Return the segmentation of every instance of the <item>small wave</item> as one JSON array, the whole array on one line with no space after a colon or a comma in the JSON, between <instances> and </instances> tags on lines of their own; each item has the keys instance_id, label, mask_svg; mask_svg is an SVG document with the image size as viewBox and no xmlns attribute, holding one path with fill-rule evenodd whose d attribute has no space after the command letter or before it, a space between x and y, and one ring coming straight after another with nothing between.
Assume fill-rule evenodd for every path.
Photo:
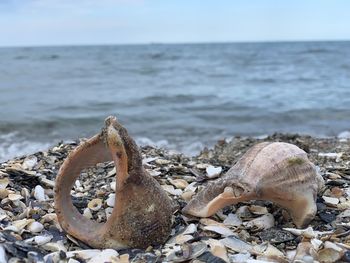
<instances>
[{"instance_id":1,"label":"small wave","mask_svg":"<svg viewBox=\"0 0 350 263\"><path fill-rule=\"evenodd\" d=\"M14 60L24 60L29 58L29 56L19 55L17 56L16 57L15 55Z\"/></svg>"},{"instance_id":2,"label":"small wave","mask_svg":"<svg viewBox=\"0 0 350 263\"><path fill-rule=\"evenodd\" d=\"M181 56L175 55L170 55L166 53L160 52L162 53L154 53L148 54L147 53L146 58L149 58L153 60L177 60L181 58Z\"/></svg>"},{"instance_id":3,"label":"small wave","mask_svg":"<svg viewBox=\"0 0 350 263\"><path fill-rule=\"evenodd\" d=\"M191 103L195 101L202 100L208 100L217 98L217 95L198 95L184 94L170 95L163 94L159 95L154 95L143 98L139 100L140 103L144 103L150 105L152 105L156 103L166 104L171 103Z\"/></svg>"},{"instance_id":4,"label":"small wave","mask_svg":"<svg viewBox=\"0 0 350 263\"><path fill-rule=\"evenodd\" d=\"M334 51L329 49L317 48L312 48L299 52L299 54L319 54L334 53Z\"/></svg>"},{"instance_id":5,"label":"small wave","mask_svg":"<svg viewBox=\"0 0 350 263\"><path fill-rule=\"evenodd\" d=\"M154 141L146 137L141 137L136 139L137 144L141 146L151 146L160 148L164 148L169 149L169 146L171 146L167 140L162 140Z\"/></svg>"},{"instance_id":6,"label":"small wave","mask_svg":"<svg viewBox=\"0 0 350 263\"><path fill-rule=\"evenodd\" d=\"M273 84L278 82L278 80L274 78L252 78L247 80L250 81L254 83L260 83Z\"/></svg>"},{"instance_id":7,"label":"small wave","mask_svg":"<svg viewBox=\"0 0 350 263\"><path fill-rule=\"evenodd\" d=\"M46 150L51 145L48 143L36 142L32 141L28 141L18 137L18 133L17 132L13 132L13 133L4 134L0 135L0 162L3 162L12 158L29 154L34 153L40 150Z\"/></svg>"},{"instance_id":8,"label":"small wave","mask_svg":"<svg viewBox=\"0 0 350 263\"><path fill-rule=\"evenodd\" d=\"M60 56L56 54L50 54L52 55L47 55L40 57L40 60L56 60L60 58Z\"/></svg>"},{"instance_id":9,"label":"small wave","mask_svg":"<svg viewBox=\"0 0 350 263\"><path fill-rule=\"evenodd\" d=\"M344 132L340 132L337 136L337 138L342 139L350 139L350 131L342 131Z\"/></svg>"},{"instance_id":10,"label":"small wave","mask_svg":"<svg viewBox=\"0 0 350 263\"><path fill-rule=\"evenodd\" d=\"M144 137L135 138L138 145L143 146L152 146L154 147L166 149L178 153L182 153L188 156L193 156L198 155L205 145L199 141L195 142L187 142L175 143L171 143L167 140L160 140L156 141L149 139L151 138Z\"/></svg>"}]
</instances>

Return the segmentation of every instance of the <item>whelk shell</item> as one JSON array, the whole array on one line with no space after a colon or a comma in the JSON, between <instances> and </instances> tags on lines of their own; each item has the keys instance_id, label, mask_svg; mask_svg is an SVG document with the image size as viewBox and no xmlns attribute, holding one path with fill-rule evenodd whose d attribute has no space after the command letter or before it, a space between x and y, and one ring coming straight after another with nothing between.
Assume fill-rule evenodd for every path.
<instances>
[{"instance_id":1,"label":"whelk shell","mask_svg":"<svg viewBox=\"0 0 350 263\"><path fill-rule=\"evenodd\" d=\"M309 161L305 152L296 146L291 144L279 142L264 142L256 145L249 149L242 157L226 174L195 196L187 205L183 210L185 213L200 217L207 217L212 215L225 206L251 200L267 200L272 201L284 208L287 209L297 227L304 227L312 220L316 213L317 209L315 201L318 192L324 185L324 180L318 173L314 164Z\"/></svg>"},{"instance_id":2,"label":"whelk shell","mask_svg":"<svg viewBox=\"0 0 350 263\"><path fill-rule=\"evenodd\" d=\"M174 204L161 187L159 183L147 173L142 164L142 155L134 140L130 137L127 130L119 123L115 117L111 116L106 119L102 131L80 145L70 153L61 166L56 178L54 202L58 221L63 229L72 236L95 248L112 248L116 249L127 248L145 248L156 245L163 244L171 232L172 218L175 208ZM76 180L84 169L93 166L98 166L97 170L104 170L103 163L113 161L116 171L116 178L115 192L116 200L113 211L110 207L111 213L102 211L102 199L97 199L89 202L88 207L92 210L99 210L97 214L97 222L84 217L73 204L71 196L71 190ZM106 184L97 195L106 193ZM107 222L101 223L106 215L108 217Z\"/></svg>"}]
</instances>

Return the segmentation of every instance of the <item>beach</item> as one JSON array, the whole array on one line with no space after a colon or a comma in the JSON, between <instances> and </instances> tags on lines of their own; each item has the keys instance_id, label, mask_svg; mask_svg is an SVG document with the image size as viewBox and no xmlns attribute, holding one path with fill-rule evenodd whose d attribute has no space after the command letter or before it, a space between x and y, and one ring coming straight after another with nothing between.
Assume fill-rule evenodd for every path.
<instances>
[{"instance_id":1,"label":"beach","mask_svg":"<svg viewBox=\"0 0 350 263\"><path fill-rule=\"evenodd\" d=\"M98 262L103 259L109 262L291 262L299 258L308 262L350 262L350 138L345 135L340 138L335 137L319 138L304 135L276 133L262 138L246 137L235 137L229 140L219 140L214 147L202 149L199 155L190 157L178 152L150 146L142 146L143 166L160 184L177 206L173 219L172 231L168 241L159 247L150 247L146 249L95 250L63 232L57 220L53 202L55 179L60 166L71 150L84 140L71 141L67 143L59 143L47 150L9 160L0 164L0 193L1 197L0 212L0 262L43 262ZM309 158L316 166L325 181L325 186L317 196L317 214L304 231L296 228L287 212L271 202L265 201L251 201L224 208L208 219L192 217L182 214L181 210L198 191L217 178L209 176L207 167L220 167L218 177L222 176L250 147L261 141L280 141L295 144L306 152ZM115 171L112 163L103 163L82 173L71 194L74 205L88 218L104 223L113 209L110 201L113 197L115 186ZM101 200L101 205L91 209L90 202L97 199Z\"/></svg>"}]
</instances>

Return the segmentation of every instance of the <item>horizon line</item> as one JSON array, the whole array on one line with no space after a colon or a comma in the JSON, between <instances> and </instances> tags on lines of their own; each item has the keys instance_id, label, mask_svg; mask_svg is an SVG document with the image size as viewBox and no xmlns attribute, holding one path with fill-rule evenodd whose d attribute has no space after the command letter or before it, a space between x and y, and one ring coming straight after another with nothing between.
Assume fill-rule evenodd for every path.
<instances>
[{"instance_id":1,"label":"horizon line","mask_svg":"<svg viewBox=\"0 0 350 263\"><path fill-rule=\"evenodd\" d=\"M254 40L220 41L207 41L199 42L195 41L191 42L166 42L156 41L146 42L114 43L95 43L87 44L89 43L66 44L45 44L23 45L0 45L0 48L40 48L61 47L83 47L106 46L134 46L157 45L203 45L214 44L212 45L219 44L246 44L283 43L301 43L305 42L309 43L316 42L314 43L337 42L350 42L350 39L305 39L303 40Z\"/></svg>"}]
</instances>

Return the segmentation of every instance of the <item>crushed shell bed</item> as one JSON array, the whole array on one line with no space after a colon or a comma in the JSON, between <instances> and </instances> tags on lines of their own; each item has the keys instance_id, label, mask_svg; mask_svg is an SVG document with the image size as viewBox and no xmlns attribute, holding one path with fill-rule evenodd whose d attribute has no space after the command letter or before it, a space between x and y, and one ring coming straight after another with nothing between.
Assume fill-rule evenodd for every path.
<instances>
[{"instance_id":1,"label":"crushed shell bed","mask_svg":"<svg viewBox=\"0 0 350 263\"><path fill-rule=\"evenodd\" d=\"M194 262L350 262L350 139L327 138L321 139L293 134L275 134L262 139L246 138L235 138L228 142L224 140L218 142L213 149L204 149L197 157L187 157L182 154L148 146L142 148L143 164L146 170L160 183L171 199L177 203L177 209L173 216L173 225L171 234L166 243L158 247L150 247L145 250L137 249L125 249L117 251L112 249L99 250L93 249L63 232L57 221L53 200L55 181L58 169L71 150L84 140L67 143L60 143L49 150L17 158L0 164L0 262ZM317 200L318 213L306 229L296 229L287 212L270 202L260 201L251 201L224 208L209 218L197 218L184 215L180 212L189 200L209 182L223 175L250 146L262 141L282 141L295 144L307 152L310 160L316 164L326 183ZM113 163L102 163L83 171L72 191L72 202L84 216L104 223L112 212L115 198L115 169Z\"/></svg>"}]
</instances>

